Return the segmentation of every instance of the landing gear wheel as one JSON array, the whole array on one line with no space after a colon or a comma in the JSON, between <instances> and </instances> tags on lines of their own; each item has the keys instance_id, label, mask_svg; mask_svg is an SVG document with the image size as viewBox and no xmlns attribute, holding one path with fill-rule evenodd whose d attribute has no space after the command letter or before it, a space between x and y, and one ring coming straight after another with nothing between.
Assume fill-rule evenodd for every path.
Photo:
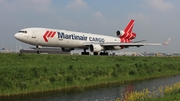
<instances>
[{"instance_id":1,"label":"landing gear wheel","mask_svg":"<svg viewBox=\"0 0 180 101\"><path fill-rule=\"evenodd\" d=\"M103 55L103 52L100 52L100 55Z\"/></svg>"},{"instance_id":2,"label":"landing gear wheel","mask_svg":"<svg viewBox=\"0 0 180 101\"><path fill-rule=\"evenodd\" d=\"M108 55L108 52L100 52L100 55Z\"/></svg>"},{"instance_id":3,"label":"landing gear wheel","mask_svg":"<svg viewBox=\"0 0 180 101\"><path fill-rule=\"evenodd\" d=\"M81 55L89 55L89 52L81 52Z\"/></svg>"},{"instance_id":4,"label":"landing gear wheel","mask_svg":"<svg viewBox=\"0 0 180 101\"><path fill-rule=\"evenodd\" d=\"M37 50L37 54L40 54L41 53L40 50Z\"/></svg>"},{"instance_id":5,"label":"landing gear wheel","mask_svg":"<svg viewBox=\"0 0 180 101\"><path fill-rule=\"evenodd\" d=\"M39 46L36 46L37 52L37 54L40 54L41 52Z\"/></svg>"},{"instance_id":6,"label":"landing gear wheel","mask_svg":"<svg viewBox=\"0 0 180 101\"><path fill-rule=\"evenodd\" d=\"M93 55L98 55L98 52L94 52Z\"/></svg>"},{"instance_id":7,"label":"landing gear wheel","mask_svg":"<svg viewBox=\"0 0 180 101\"><path fill-rule=\"evenodd\" d=\"M86 52L86 49L84 49L84 52L81 52L81 55L89 55L89 52Z\"/></svg>"},{"instance_id":8,"label":"landing gear wheel","mask_svg":"<svg viewBox=\"0 0 180 101\"><path fill-rule=\"evenodd\" d=\"M108 56L108 52L107 52L104 54Z\"/></svg>"}]
</instances>

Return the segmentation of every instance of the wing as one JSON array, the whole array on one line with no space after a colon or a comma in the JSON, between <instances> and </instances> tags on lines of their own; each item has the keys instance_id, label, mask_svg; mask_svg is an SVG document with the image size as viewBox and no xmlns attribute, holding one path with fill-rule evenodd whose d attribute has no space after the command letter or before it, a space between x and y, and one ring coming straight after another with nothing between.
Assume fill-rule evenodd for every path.
<instances>
[{"instance_id":1,"label":"wing","mask_svg":"<svg viewBox=\"0 0 180 101\"><path fill-rule=\"evenodd\" d=\"M162 45L162 43L127 43L113 42L106 42L102 43L94 42L86 42L82 44L88 46L94 44L99 44L103 46L145 46L158 45Z\"/></svg>"},{"instance_id":2,"label":"wing","mask_svg":"<svg viewBox=\"0 0 180 101\"><path fill-rule=\"evenodd\" d=\"M138 46L136 47L143 46L155 46L167 44L166 45L169 43L170 39L169 37L168 41L167 41L163 43L141 43L143 42L139 43L137 42L127 43L113 42L106 42L102 43L94 42L84 42L83 45L90 46L88 45L96 44L100 44L102 46L123 46L127 47Z\"/></svg>"}]
</instances>

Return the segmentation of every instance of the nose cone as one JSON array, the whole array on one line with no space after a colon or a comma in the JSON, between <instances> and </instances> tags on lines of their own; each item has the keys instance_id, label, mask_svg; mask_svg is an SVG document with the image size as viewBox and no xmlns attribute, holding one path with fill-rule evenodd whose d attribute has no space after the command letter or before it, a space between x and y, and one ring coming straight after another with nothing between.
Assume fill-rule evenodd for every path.
<instances>
[{"instance_id":1,"label":"nose cone","mask_svg":"<svg viewBox=\"0 0 180 101\"><path fill-rule=\"evenodd\" d=\"M15 38L19 40L20 38L20 33L16 33L14 36Z\"/></svg>"},{"instance_id":2,"label":"nose cone","mask_svg":"<svg viewBox=\"0 0 180 101\"><path fill-rule=\"evenodd\" d=\"M18 38L18 34L17 33L13 36L17 39Z\"/></svg>"},{"instance_id":3,"label":"nose cone","mask_svg":"<svg viewBox=\"0 0 180 101\"><path fill-rule=\"evenodd\" d=\"M18 40L24 42L25 40L25 38L23 34L21 33L17 33L13 36Z\"/></svg>"}]
</instances>

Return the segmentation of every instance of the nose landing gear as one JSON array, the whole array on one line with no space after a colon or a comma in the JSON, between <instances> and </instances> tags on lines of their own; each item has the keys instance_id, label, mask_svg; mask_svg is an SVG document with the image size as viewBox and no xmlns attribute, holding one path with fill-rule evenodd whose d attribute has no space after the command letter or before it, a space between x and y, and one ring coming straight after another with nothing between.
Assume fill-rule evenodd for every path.
<instances>
[{"instance_id":1,"label":"nose landing gear","mask_svg":"<svg viewBox=\"0 0 180 101\"><path fill-rule=\"evenodd\" d=\"M42 48L42 46L36 46L36 48L37 52L36 50L37 54L40 54L41 52L40 48Z\"/></svg>"}]
</instances>

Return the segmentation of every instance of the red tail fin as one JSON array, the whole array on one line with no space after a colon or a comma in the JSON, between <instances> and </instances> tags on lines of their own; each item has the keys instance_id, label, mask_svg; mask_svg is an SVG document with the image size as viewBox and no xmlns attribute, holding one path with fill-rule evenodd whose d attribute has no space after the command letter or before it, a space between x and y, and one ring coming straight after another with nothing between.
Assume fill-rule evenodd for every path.
<instances>
[{"instance_id":1,"label":"red tail fin","mask_svg":"<svg viewBox=\"0 0 180 101\"><path fill-rule=\"evenodd\" d=\"M125 26L124 32L127 33L125 32L129 33L132 33L132 31L134 24L134 20L130 20L130 21L126 27Z\"/></svg>"}]
</instances>

